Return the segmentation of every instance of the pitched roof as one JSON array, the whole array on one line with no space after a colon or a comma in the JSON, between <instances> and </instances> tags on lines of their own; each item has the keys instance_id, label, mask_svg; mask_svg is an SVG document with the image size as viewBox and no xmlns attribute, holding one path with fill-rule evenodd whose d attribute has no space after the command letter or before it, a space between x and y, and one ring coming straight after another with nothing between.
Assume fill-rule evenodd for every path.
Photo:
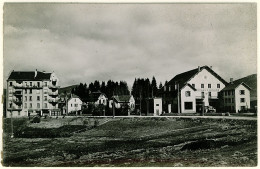
<instances>
[{"instance_id":1,"label":"pitched roof","mask_svg":"<svg viewBox=\"0 0 260 169\"><path fill-rule=\"evenodd\" d=\"M37 71L37 74L35 78L35 71L12 71L8 79L6 80L29 80L33 81L40 80L46 80L50 79L51 75L51 73L48 73Z\"/></svg>"},{"instance_id":2,"label":"pitched roof","mask_svg":"<svg viewBox=\"0 0 260 169\"><path fill-rule=\"evenodd\" d=\"M172 85L179 84L179 88L185 87L184 86L191 78L204 69L208 70L211 74L212 74L223 83L226 85L228 83L216 73L210 68L207 66L203 66L199 68L201 69L199 70L198 68L182 73L177 75L166 84L167 85Z\"/></svg>"},{"instance_id":3,"label":"pitched roof","mask_svg":"<svg viewBox=\"0 0 260 169\"><path fill-rule=\"evenodd\" d=\"M90 102L94 102L97 101L101 94L105 95L106 96L105 94L99 91L97 92L93 92L90 94L88 99L86 99Z\"/></svg>"},{"instance_id":4,"label":"pitched roof","mask_svg":"<svg viewBox=\"0 0 260 169\"><path fill-rule=\"evenodd\" d=\"M252 89L248 86L248 85L243 82L237 81L233 81L233 83L228 85L224 88L223 87L222 91L231 90L235 89L236 88L240 85L243 85L250 90Z\"/></svg>"},{"instance_id":5,"label":"pitched roof","mask_svg":"<svg viewBox=\"0 0 260 169\"><path fill-rule=\"evenodd\" d=\"M116 102L129 102L129 101L131 97L131 95L120 95L118 96L113 96Z\"/></svg>"}]
</instances>

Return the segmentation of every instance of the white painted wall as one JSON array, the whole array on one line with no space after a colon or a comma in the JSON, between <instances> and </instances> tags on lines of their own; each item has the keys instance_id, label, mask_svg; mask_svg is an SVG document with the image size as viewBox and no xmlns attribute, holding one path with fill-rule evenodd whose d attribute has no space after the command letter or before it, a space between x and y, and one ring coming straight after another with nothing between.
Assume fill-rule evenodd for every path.
<instances>
[{"instance_id":1,"label":"white painted wall","mask_svg":"<svg viewBox=\"0 0 260 169\"><path fill-rule=\"evenodd\" d=\"M69 100L67 104L67 108L68 112L69 113L73 111L76 111L81 110L82 102L79 98L73 98L69 99ZM78 106L75 106L76 103Z\"/></svg>"},{"instance_id":2,"label":"white painted wall","mask_svg":"<svg viewBox=\"0 0 260 169\"><path fill-rule=\"evenodd\" d=\"M236 112L240 111L241 110L241 106L245 106L246 108L250 108L250 90L247 89L244 85L240 84L235 90L235 96L236 108ZM245 90L245 95L241 95L240 93L240 90ZM240 102L241 97L242 98L245 98L245 102L243 103Z\"/></svg>"},{"instance_id":3,"label":"white painted wall","mask_svg":"<svg viewBox=\"0 0 260 169\"><path fill-rule=\"evenodd\" d=\"M201 97L201 92L205 92L205 94L209 92L211 92L211 96L214 97L218 98L218 92L220 92L225 86L224 84L208 71L209 70L203 69L196 75L187 82L190 84L195 84L196 94L197 97ZM201 84L204 84L204 88L201 88ZM208 84L211 84L211 88L208 88ZM220 88L217 88L217 84L220 84Z\"/></svg>"},{"instance_id":4,"label":"white painted wall","mask_svg":"<svg viewBox=\"0 0 260 169\"><path fill-rule=\"evenodd\" d=\"M190 86L186 85L183 89L182 87L181 94L181 113L196 113L196 96L195 92ZM192 109L185 109L185 102L192 102ZM185 95L186 91L190 91L190 94L192 94L188 97Z\"/></svg>"},{"instance_id":5,"label":"white painted wall","mask_svg":"<svg viewBox=\"0 0 260 169\"><path fill-rule=\"evenodd\" d=\"M162 114L162 98L154 98L154 116L158 116Z\"/></svg>"},{"instance_id":6,"label":"white painted wall","mask_svg":"<svg viewBox=\"0 0 260 169\"><path fill-rule=\"evenodd\" d=\"M106 106L107 104L108 98L103 94L101 94L98 99L95 103L96 106L102 104L102 105ZM100 102L101 100L101 103Z\"/></svg>"}]
</instances>

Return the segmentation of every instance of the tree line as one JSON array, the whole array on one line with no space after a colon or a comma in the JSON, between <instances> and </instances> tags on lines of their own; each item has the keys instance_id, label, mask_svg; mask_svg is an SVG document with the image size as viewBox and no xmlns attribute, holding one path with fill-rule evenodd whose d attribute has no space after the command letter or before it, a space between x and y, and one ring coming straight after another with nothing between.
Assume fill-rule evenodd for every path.
<instances>
[{"instance_id":1,"label":"tree line","mask_svg":"<svg viewBox=\"0 0 260 169\"><path fill-rule=\"evenodd\" d=\"M85 103L89 97L90 93L99 91L105 94L109 99L114 95L129 95L130 93L127 82L123 81L119 81L119 82L111 80L106 81L108 82L102 81L102 82L96 80L96 81L92 82L88 85L85 83L81 83L77 86L73 88L72 87L71 93L76 95L80 97ZM153 75L151 82L150 82L149 78L135 78L131 91L131 93L135 99L135 100L139 101L138 100L147 98L154 97L158 96L158 90L163 87L161 82L158 87L156 79Z\"/></svg>"}]
</instances>

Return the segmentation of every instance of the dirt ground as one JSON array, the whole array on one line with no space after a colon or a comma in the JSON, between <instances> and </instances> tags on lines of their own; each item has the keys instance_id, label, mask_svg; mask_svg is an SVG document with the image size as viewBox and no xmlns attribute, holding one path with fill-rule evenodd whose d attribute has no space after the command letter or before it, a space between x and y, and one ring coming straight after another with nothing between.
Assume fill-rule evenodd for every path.
<instances>
[{"instance_id":1,"label":"dirt ground","mask_svg":"<svg viewBox=\"0 0 260 169\"><path fill-rule=\"evenodd\" d=\"M87 130L74 131L70 129L73 133L64 137L49 138L44 134L45 138L20 138L24 135L10 139L10 127L8 121L4 121L3 165L7 166L99 166L139 167L146 166L163 166L174 167L205 166L209 167L216 166L257 166L257 121L226 119L192 119L170 118L162 117L160 118L90 118L52 119L43 120L40 124L31 124L26 121L14 121L14 132L26 132L25 128L19 128L19 126L29 127L34 128L36 132L40 129L48 129L50 126L58 128L64 126L84 125Z\"/></svg>"}]
</instances>

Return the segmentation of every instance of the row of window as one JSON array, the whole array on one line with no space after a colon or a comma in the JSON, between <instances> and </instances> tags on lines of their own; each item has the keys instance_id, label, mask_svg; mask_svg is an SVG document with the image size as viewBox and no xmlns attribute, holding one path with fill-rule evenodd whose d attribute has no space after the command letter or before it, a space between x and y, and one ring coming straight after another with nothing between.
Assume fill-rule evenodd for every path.
<instances>
[{"instance_id":1,"label":"row of window","mask_svg":"<svg viewBox=\"0 0 260 169\"><path fill-rule=\"evenodd\" d=\"M224 91L223 94L225 96L231 96L235 94L235 91L233 90L227 90L229 91ZM245 90L239 90L239 94L241 95L245 95Z\"/></svg>"},{"instance_id":2,"label":"row of window","mask_svg":"<svg viewBox=\"0 0 260 169\"><path fill-rule=\"evenodd\" d=\"M208 84L208 88L212 88L212 84ZM201 84L201 88L205 88L204 84ZM217 84L217 88L220 88L220 84ZM192 84L193 87L196 88L195 84ZM177 85L175 85L175 90L177 90ZM166 86L164 86L164 91L166 91ZM171 86L169 86L169 91L171 91Z\"/></svg>"},{"instance_id":3,"label":"row of window","mask_svg":"<svg viewBox=\"0 0 260 169\"><path fill-rule=\"evenodd\" d=\"M185 94L186 97L190 97L191 96L191 92L190 91L186 91ZM203 92L201 92L201 96L204 97L205 97L205 93ZM209 97L213 96L212 95L211 92L208 92Z\"/></svg>"},{"instance_id":4,"label":"row of window","mask_svg":"<svg viewBox=\"0 0 260 169\"><path fill-rule=\"evenodd\" d=\"M30 107L27 107L27 103L25 103L24 106L24 108L32 108L32 103L29 103L28 106ZM44 103L44 108L48 108L48 107L47 103ZM41 104L40 106L40 103L37 103L37 108L40 108Z\"/></svg>"},{"instance_id":5,"label":"row of window","mask_svg":"<svg viewBox=\"0 0 260 169\"><path fill-rule=\"evenodd\" d=\"M225 98L224 101L226 103L234 103L234 98ZM240 103L245 103L245 98L240 98Z\"/></svg>"},{"instance_id":6,"label":"row of window","mask_svg":"<svg viewBox=\"0 0 260 169\"><path fill-rule=\"evenodd\" d=\"M28 98L30 102L31 101L33 100L32 97L33 96L27 96L29 97L25 96L24 99L24 101L27 101ZM39 101L40 101L41 96L40 98L40 96L36 96L36 100ZM47 101L47 96L44 96L44 101Z\"/></svg>"},{"instance_id":7,"label":"row of window","mask_svg":"<svg viewBox=\"0 0 260 169\"><path fill-rule=\"evenodd\" d=\"M25 86L28 86L32 87L33 85L33 83L31 82L25 82ZM13 82L9 82L9 86L13 86ZM40 86L40 82L37 82L36 84L39 88ZM46 82L44 82L44 86L47 86L48 83ZM18 82L17 81L17 83L18 83ZM21 84L21 83L20 82L20 84Z\"/></svg>"}]
</instances>

